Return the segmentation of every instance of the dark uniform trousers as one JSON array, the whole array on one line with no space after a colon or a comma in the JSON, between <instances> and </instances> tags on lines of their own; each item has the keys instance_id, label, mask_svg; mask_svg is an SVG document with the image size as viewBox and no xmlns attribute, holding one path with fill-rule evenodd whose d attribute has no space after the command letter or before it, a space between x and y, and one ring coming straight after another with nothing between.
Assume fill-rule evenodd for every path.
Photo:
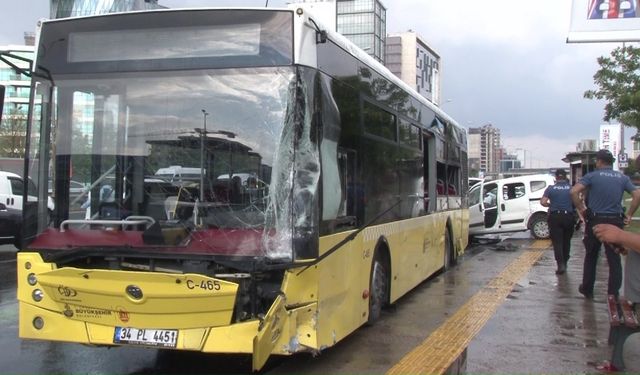
<instances>
[{"instance_id":1,"label":"dark uniform trousers","mask_svg":"<svg viewBox=\"0 0 640 375\"><path fill-rule=\"evenodd\" d=\"M595 214L588 218L585 228L584 246L586 251L584 264L582 285L585 293L593 294L596 275L596 268L599 254L602 243L597 239L593 232L593 227L598 224L605 223L614 225L620 228L624 228L624 220L622 215L601 215ZM612 246L605 244L605 253L609 267L608 290L608 294L618 295L622 282L622 267L620 254L616 252Z\"/></svg>"},{"instance_id":2,"label":"dark uniform trousers","mask_svg":"<svg viewBox=\"0 0 640 375\"><path fill-rule=\"evenodd\" d=\"M566 265L570 257L570 246L575 224L575 218L573 212L561 211L551 211L548 216L548 221L550 233L550 237L554 248L555 259L558 265L562 264Z\"/></svg>"}]
</instances>

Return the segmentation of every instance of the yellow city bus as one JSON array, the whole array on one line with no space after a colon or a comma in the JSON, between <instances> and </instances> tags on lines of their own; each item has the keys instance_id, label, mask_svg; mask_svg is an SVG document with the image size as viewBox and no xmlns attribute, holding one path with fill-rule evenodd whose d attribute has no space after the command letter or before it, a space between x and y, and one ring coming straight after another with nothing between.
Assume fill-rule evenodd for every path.
<instances>
[{"instance_id":1,"label":"yellow city bus","mask_svg":"<svg viewBox=\"0 0 640 375\"><path fill-rule=\"evenodd\" d=\"M289 9L191 9L138 12L45 21L41 24L32 71L33 80L25 173L38 185L37 200L24 198L23 248L18 253L19 336L26 339L50 340L105 346L145 346L163 349L252 354L254 370L260 369L271 355L316 352L332 346L358 328L379 318L382 309L435 273L450 266L466 248L468 236L466 132L456 122L343 37L327 30L307 10L293 6ZM82 195L69 196L70 180L87 185ZM178 178L166 178L166 170L187 171ZM52 213L46 209L49 193L56 204Z\"/></svg>"}]
</instances>

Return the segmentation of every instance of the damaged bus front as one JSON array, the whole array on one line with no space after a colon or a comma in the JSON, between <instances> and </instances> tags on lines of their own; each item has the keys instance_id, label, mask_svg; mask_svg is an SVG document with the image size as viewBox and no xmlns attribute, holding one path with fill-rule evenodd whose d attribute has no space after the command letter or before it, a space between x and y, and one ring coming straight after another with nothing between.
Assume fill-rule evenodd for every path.
<instances>
[{"instance_id":1,"label":"damaged bus front","mask_svg":"<svg viewBox=\"0 0 640 375\"><path fill-rule=\"evenodd\" d=\"M315 272L290 272L297 262L318 257L318 185L320 170L313 112L313 71L293 64L293 11L201 10L134 13L43 22L34 69L27 172L39 186L38 201L25 203L24 249L18 254L20 322L20 337L101 345L139 345L210 352L253 353L255 369L261 368L270 354L317 349L312 336L317 300ZM163 177L158 171L177 167L190 172L179 179ZM71 196L69 190L72 179L87 186L82 193ZM46 197L50 193L55 201L53 217L47 213Z\"/></svg>"}]
</instances>

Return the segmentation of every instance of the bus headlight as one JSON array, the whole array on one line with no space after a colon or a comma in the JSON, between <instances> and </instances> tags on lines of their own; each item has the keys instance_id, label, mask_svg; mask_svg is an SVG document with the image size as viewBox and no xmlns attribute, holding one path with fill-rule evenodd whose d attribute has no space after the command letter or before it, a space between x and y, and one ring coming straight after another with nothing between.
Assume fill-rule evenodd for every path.
<instances>
[{"instance_id":1,"label":"bus headlight","mask_svg":"<svg viewBox=\"0 0 640 375\"><path fill-rule=\"evenodd\" d=\"M28 276L27 280L29 284L29 285L34 286L37 282L37 278L35 274L34 273L30 273Z\"/></svg>"},{"instance_id":2,"label":"bus headlight","mask_svg":"<svg viewBox=\"0 0 640 375\"><path fill-rule=\"evenodd\" d=\"M32 297L34 301L39 302L43 299L44 295L43 291L39 289L35 289L32 293Z\"/></svg>"}]
</instances>

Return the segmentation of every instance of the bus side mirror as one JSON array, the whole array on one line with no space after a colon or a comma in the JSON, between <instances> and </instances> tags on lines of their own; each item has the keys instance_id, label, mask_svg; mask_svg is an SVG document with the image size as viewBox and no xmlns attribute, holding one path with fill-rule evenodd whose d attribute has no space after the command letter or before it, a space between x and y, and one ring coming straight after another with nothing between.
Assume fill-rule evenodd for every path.
<instances>
[{"instance_id":1,"label":"bus side mirror","mask_svg":"<svg viewBox=\"0 0 640 375\"><path fill-rule=\"evenodd\" d=\"M0 85L0 124L2 121L2 116L4 104L5 91L5 87L4 85Z\"/></svg>"}]
</instances>

